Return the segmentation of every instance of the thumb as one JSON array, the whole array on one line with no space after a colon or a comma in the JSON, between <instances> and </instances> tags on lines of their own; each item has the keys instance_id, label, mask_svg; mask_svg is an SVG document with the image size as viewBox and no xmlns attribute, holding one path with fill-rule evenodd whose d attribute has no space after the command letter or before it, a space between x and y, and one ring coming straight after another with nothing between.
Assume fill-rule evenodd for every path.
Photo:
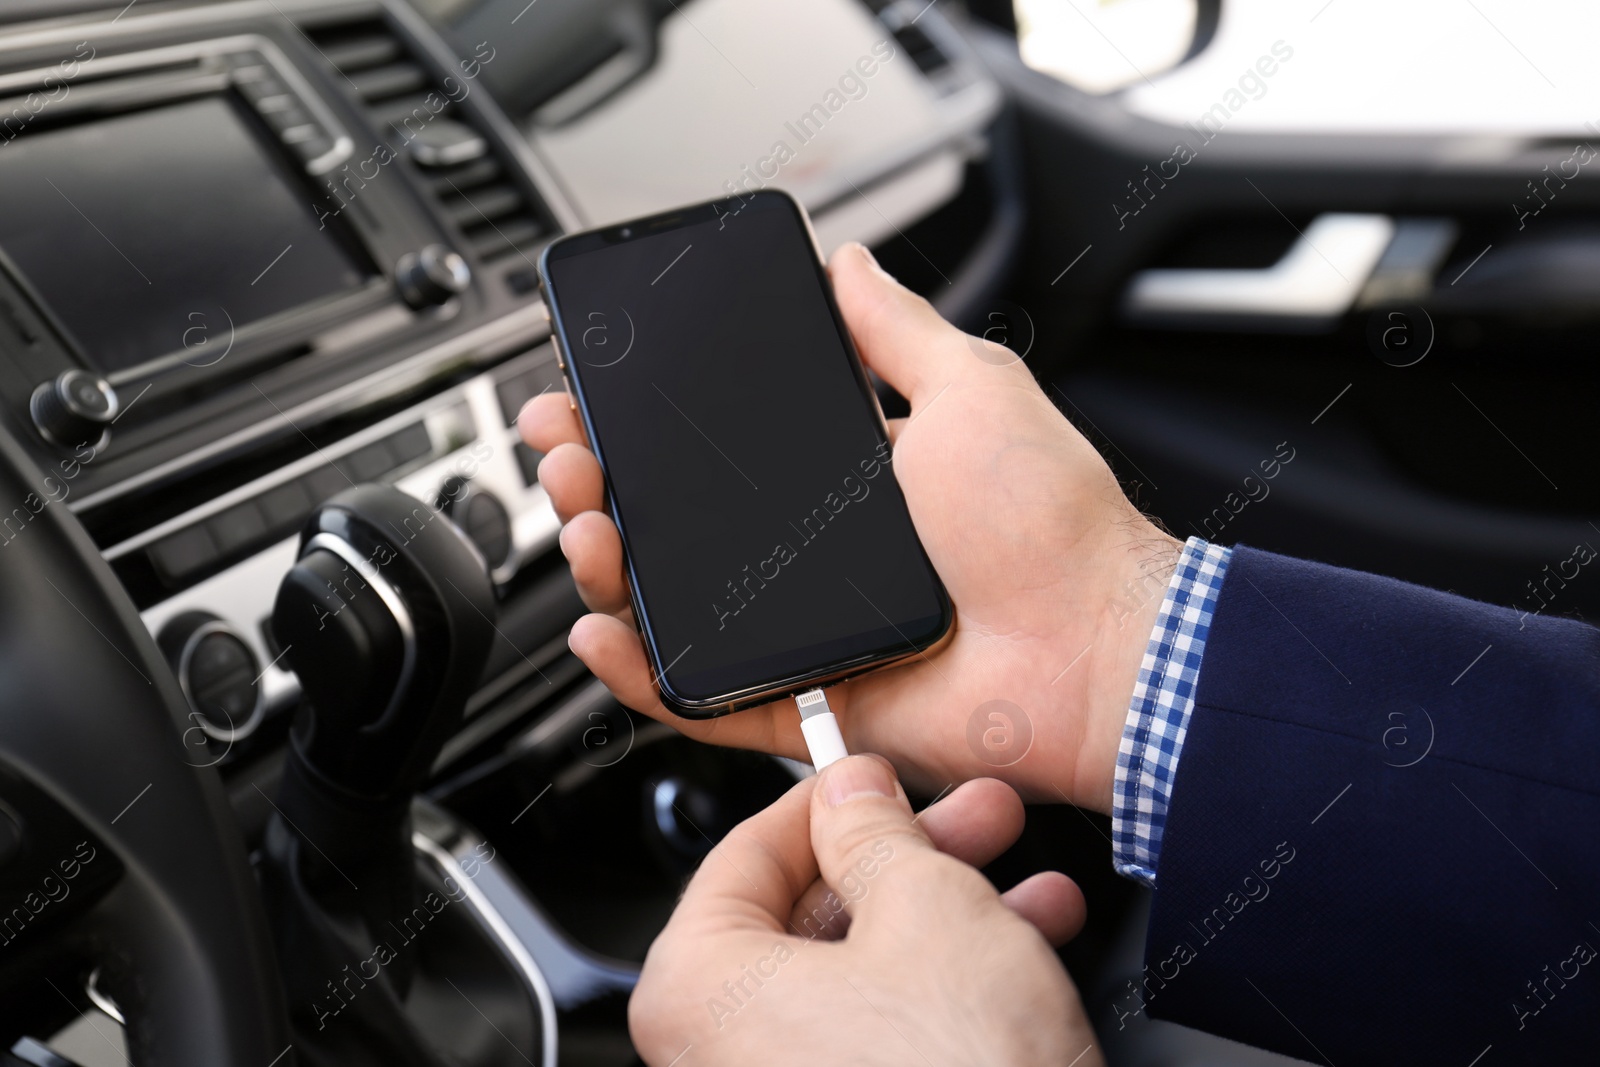
<instances>
[{"instance_id":1,"label":"thumb","mask_svg":"<svg viewBox=\"0 0 1600 1067\"><path fill-rule=\"evenodd\" d=\"M964 870L992 895L994 891L976 870L938 852L914 818L909 804L887 764L873 756L851 756L833 763L820 773L812 794L811 839L821 876L840 900L831 902L830 914L836 914L840 903L850 913L853 929L870 922L874 912L897 913L902 920L920 914L933 892L948 890Z\"/></svg>"},{"instance_id":2,"label":"thumb","mask_svg":"<svg viewBox=\"0 0 1600 1067\"><path fill-rule=\"evenodd\" d=\"M834 252L828 269L840 310L865 362L911 403L913 412L930 401L957 375L971 358L961 332L943 320L930 304L886 273L862 244L850 242Z\"/></svg>"}]
</instances>

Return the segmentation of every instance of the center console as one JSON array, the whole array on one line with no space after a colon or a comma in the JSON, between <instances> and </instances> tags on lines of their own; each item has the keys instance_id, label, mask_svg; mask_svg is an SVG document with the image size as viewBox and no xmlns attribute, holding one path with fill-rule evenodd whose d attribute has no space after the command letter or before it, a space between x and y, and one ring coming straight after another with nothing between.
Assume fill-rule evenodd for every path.
<instances>
[{"instance_id":1,"label":"center console","mask_svg":"<svg viewBox=\"0 0 1600 1067\"><path fill-rule=\"evenodd\" d=\"M582 673L563 636L583 607L552 548L559 524L511 423L526 400L560 383L532 268L545 241L581 222L483 87L483 71L501 58L493 43L447 52L419 16L399 2L251 1L49 22L0 36L0 286L0 415L42 472L34 492L0 512L0 542L43 534L30 523L47 506L74 511L166 653L191 706L185 758L221 772L252 847L261 843L302 688L268 622L306 520L328 498L361 483L387 483L446 512L488 561L498 607L485 672L439 764L444 773L568 692ZM539 966L503 916L538 914L505 864L482 879L447 870L451 846L474 832L443 811L416 824L419 864L470 889L453 915L472 916L542 1013L537 1061L554 1063L556 1018ZM462 1009L447 986L432 1013Z\"/></svg>"}]
</instances>

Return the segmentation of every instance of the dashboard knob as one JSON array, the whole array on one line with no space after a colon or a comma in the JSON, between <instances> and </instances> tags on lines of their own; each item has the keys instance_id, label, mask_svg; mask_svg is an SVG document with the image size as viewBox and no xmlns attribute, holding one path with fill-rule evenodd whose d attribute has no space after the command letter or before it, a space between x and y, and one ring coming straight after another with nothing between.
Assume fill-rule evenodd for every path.
<instances>
[{"instance_id":1,"label":"dashboard knob","mask_svg":"<svg viewBox=\"0 0 1600 1067\"><path fill-rule=\"evenodd\" d=\"M470 539L478 548L493 569L505 564L510 557L513 545L510 514L498 498L487 492L481 490L472 494L465 504L458 522Z\"/></svg>"},{"instance_id":2,"label":"dashboard knob","mask_svg":"<svg viewBox=\"0 0 1600 1067\"><path fill-rule=\"evenodd\" d=\"M36 429L50 443L70 450L85 446L103 447L109 439L109 427L120 411L120 403L114 390L106 379L81 369L69 369L37 387L30 400L30 410Z\"/></svg>"},{"instance_id":3,"label":"dashboard knob","mask_svg":"<svg viewBox=\"0 0 1600 1067\"><path fill-rule=\"evenodd\" d=\"M204 612L186 612L165 625L156 639L168 659L191 706L191 717L208 737L221 741L243 740L258 724L262 706L259 664L253 652L226 623Z\"/></svg>"},{"instance_id":4,"label":"dashboard knob","mask_svg":"<svg viewBox=\"0 0 1600 1067\"><path fill-rule=\"evenodd\" d=\"M471 282L471 270L462 256L439 244L432 244L417 252L404 254L396 265L396 283L403 299L411 308L420 309L443 304L466 289Z\"/></svg>"},{"instance_id":5,"label":"dashboard knob","mask_svg":"<svg viewBox=\"0 0 1600 1067\"><path fill-rule=\"evenodd\" d=\"M505 505L493 494L456 475L446 479L435 502L436 507L459 526L481 553L492 570L504 566L513 550L512 519Z\"/></svg>"}]
</instances>

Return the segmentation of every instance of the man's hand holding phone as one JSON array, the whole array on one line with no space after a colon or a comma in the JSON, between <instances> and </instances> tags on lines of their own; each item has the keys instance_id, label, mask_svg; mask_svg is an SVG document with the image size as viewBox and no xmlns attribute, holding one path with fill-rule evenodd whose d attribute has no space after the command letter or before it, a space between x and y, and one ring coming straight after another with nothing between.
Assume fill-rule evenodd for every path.
<instances>
[{"instance_id":1,"label":"man's hand holding phone","mask_svg":"<svg viewBox=\"0 0 1600 1067\"><path fill-rule=\"evenodd\" d=\"M1181 543L1158 529L1128 501L1107 465L1042 392L1025 365L997 345L968 336L943 321L931 306L883 272L863 247L849 244L832 257L830 272L840 310L866 364L911 401L911 416L892 422L893 468L921 542L956 607L956 630L946 646L901 665L840 684L828 692L850 748L888 756L909 783L930 793L980 776L1000 777L1031 800L1064 800L1109 813L1117 748L1140 661ZM789 700L710 720L682 720L662 706L631 612L620 535L605 509L603 475L566 396L546 394L527 405L518 421L528 445L546 454L538 475L564 525L560 543L591 611L572 630L570 647L622 702L703 741L806 759L798 718Z\"/></svg>"}]
</instances>

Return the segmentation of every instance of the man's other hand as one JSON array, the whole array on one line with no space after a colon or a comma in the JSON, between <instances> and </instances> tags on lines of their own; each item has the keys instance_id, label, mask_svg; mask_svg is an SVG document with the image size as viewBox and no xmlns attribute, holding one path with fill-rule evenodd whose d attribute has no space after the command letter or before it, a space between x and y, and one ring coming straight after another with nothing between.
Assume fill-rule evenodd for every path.
<instances>
[{"instance_id":1,"label":"man's other hand","mask_svg":"<svg viewBox=\"0 0 1600 1067\"><path fill-rule=\"evenodd\" d=\"M1102 1063L1076 991L1051 948L1075 935L1084 920L1084 898L1075 883L1057 872L1038 873L1002 895L970 864L987 862L1014 841L1022 827L1022 807L1014 791L994 780L971 781L916 817L884 760L858 755L834 764L731 832L704 861L667 926L651 949L628 1011L634 1043L650 1067L765 1064L804 1067L834 1063L968 1067L973 1064L1097 1067Z\"/></svg>"}]
</instances>

